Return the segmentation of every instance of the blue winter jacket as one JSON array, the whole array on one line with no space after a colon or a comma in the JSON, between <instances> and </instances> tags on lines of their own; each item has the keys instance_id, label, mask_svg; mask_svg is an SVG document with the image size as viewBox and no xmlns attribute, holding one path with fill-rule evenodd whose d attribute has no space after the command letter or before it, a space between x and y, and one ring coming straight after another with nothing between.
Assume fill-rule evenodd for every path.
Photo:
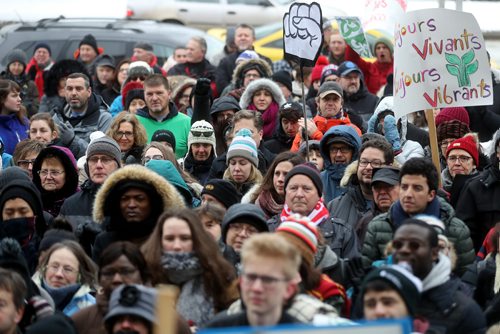
<instances>
[{"instance_id":1,"label":"blue winter jacket","mask_svg":"<svg viewBox=\"0 0 500 334\"><path fill-rule=\"evenodd\" d=\"M29 124L29 120L26 118L24 118L24 124L21 123L19 119L15 113L7 115L0 115L0 136L3 140L5 147L4 152L12 155L17 144L19 142L27 138L28 138Z\"/></svg>"}]
</instances>

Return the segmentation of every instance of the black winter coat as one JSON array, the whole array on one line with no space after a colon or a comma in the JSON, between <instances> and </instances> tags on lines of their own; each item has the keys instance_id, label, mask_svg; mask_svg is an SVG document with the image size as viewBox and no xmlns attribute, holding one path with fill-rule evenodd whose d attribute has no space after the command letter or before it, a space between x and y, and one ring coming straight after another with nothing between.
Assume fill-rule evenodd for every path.
<instances>
[{"instance_id":1,"label":"black winter coat","mask_svg":"<svg viewBox=\"0 0 500 334\"><path fill-rule=\"evenodd\" d=\"M373 114L377 105L379 100L377 96L369 92L363 82L361 81L359 90L355 93L349 96L344 92L344 106L348 109L352 111L352 113L360 116L363 118L364 122L368 122L369 119Z\"/></svg>"}]
</instances>

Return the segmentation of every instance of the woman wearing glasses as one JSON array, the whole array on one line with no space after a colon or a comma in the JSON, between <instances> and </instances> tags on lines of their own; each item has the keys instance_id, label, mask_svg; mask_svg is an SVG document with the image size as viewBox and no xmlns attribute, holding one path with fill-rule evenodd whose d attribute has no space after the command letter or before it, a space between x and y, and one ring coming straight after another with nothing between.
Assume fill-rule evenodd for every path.
<instances>
[{"instance_id":1,"label":"woman wearing glasses","mask_svg":"<svg viewBox=\"0 0 500 334\"><path fill-rule=\"evenodd\" d=\"M195 327L201 327L209 321L216 313L225 309L239 297L234 267L224 259L214 239L204 229L195 212L189 209L166 212L158 219L158 223L147 241L141 249L153 273L153 284L174 284L180 288L180 293L176 306L178 313Z\"/></svg>"},{"instance_id":2,"label":"woman wearing glasses","mask_svg":"<svg viewBox=\"0 0 500 334\"><path fill-rule=\"evenodd\" d=\"M147 135L144 127L137 119L134 114L126 112L121 112L113 121L106 134L111 137L119 144L122 155L122 163L126 165L129 164L137 164L141 163L141 157L144 147L147 142Z\"/></svg>"},{"instance_id":3,"label":"woman wearing glasses","mask_svg":"<svg viewBox=\"0 0 500 334\"><path fill-rule=\"evenodd\" d=\"M441 173L443 188L452 195L450 200L452 205L456 204L462 188L468 178L478 174L479 158L479 153L477 143L472 134L471 134L455 140L449 144L445 154L446 162L446 168ZM464 177L455 178L458 175L464 175ZM454 182L459 179L461 181Z\"/></svg>"},{"instance_id":4,"label":"woman wearing glasses","mask_svg":"<svg viewBox=\"0 0 500 334\"><path fill-rule=\"evenodd\" d=\"M53 299L56 310L63 312L65 315L70 316L81 309L91 305L95 304L95 299L91 293L95 287L96 283L96 273L97 269L95 265L76 241L66 240L59 243L54 244L47 252L40 263L36 273L32 277L34 282L41 288L45 289Z\"/></svg>"},{"instance_id":5,"label":"woman wearing glasses","mask_svg":"<svg viewBox=\"0 0 500 334\"><path fill-rule=\"evenodd\" d=\"M33 175L33 181L35 185L42 194L43 209L49 213L54 217L58 216L61 207L66 199L78 191L78 171L76 161L72 153L68 148L57 146L51 146L42 150L35 160L32 171Z\"/></svg>"}]
</instances>

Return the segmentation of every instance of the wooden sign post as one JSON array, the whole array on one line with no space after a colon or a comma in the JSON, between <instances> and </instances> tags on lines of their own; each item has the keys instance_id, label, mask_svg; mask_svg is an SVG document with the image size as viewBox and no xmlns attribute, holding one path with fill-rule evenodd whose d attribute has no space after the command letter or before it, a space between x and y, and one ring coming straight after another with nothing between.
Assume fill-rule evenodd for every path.
<instances>
[{"instance_id":1,"label":"wooden sign post","mask_svg":"<svg viewBox=\"0 0 500 334\"><path fill-rule=\"evenodd\" d=\"M158 288L158 294L156 306L156 312L157 324L154 328L154 334L174 334L177 332L176 323L177 325L176 311L175 306L178 293L178 288L173 286L164 285Z\"/></svg>"}]
</instances>

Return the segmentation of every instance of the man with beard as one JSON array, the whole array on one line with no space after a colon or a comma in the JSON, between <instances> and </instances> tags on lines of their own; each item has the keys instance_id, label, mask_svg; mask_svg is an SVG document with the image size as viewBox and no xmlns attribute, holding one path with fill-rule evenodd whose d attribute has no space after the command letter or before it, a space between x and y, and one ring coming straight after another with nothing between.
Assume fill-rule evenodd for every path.
<instances>
[{"instance_id":1,"label":"man with beard","mask_svg":"<svg viewBox=\"0 0 500 334\"><path fill-rule=\"evenodd\" d=\"M188 152L181 164L185 170L189 172L194 177L203 185L206 183L211 166L213 161L216 156L216 146L214 130L211 124L206 121L202 120L194 123L191 128L188 138Z\"/></svg>"},{"instance_id":2,"label":"man with beard","mask_svg":"<svg viewBox=\"0 0 500 334\"><path fill-rule=\"evenodd\" d=\"M66 136L71 138L67 146L69 146L76 140L85 142L85 148L90 141L90 134L95 131L106 132L111 124L112 118L111 114L107 111L107 107L104 103L101 97L93 93L91 88L89 79L85 74L79 73L73 73L67 77L64 90L65 98L67 103L64 108L55 112L53 118L59 129L61 137Z\"/></svg>"},{"instance_id":3,"label":"man with beard","mask_svg":"<svg viewBox=\"0 0 500 334\"><path fill-rule=\"evenodd\" d=\"M142 109L138 110L136 116L146 130L149 140L157 129L169 129L173 133L176 140L176 145L175 152L177 158L185 157L187 150L187 140L191 125L191 120L189 116L179 113L174 103L170 101L171 91L168 80L163 76L159 74L153 74L144 80L144 92L147 107Z\"/></svg>"},{"instance_id":4,"label":"man with beard","mask_svg":"<svg viewBox=\"0 0 500 334\"><path fill-rule=\"evenodd\" d=\"M362 72L356 64L350 61L345 61L338 67L339 81L344 93L344 106L351 112L362 117L365 123L367 122L377 106L378 101L378 97L372 94L366 89Z\"/></svg>"},{"instance_id":5,"label":"man with beard","mask_svg":"<svg viewBox=\"0 0 500 334\"><path fill-rule=\"evenodd\" d=\"M354 228L363 215L370 210L370 204L373 200L373 194L371 185L373 169L392 165L394 161L394 154L391 146L387 141L376 139L365 141L360 150L359 160L348 167L343 178L350 177L347 186L347 191L341 196L333 200L328 206L329 210L333 217L344 220L348 225Z\"/></svg>"}]
</instances>

